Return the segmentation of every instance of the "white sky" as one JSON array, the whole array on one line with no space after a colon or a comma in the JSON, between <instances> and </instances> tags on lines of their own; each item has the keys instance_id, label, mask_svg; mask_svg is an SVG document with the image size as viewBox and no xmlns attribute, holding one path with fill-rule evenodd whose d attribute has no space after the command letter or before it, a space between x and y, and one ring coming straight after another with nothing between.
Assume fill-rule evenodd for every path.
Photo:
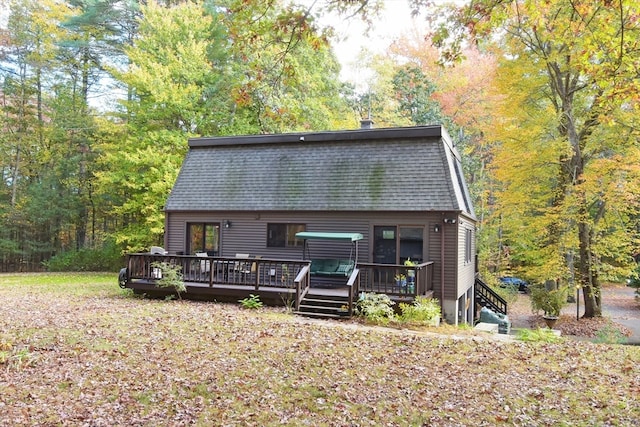
<instances>
[{"instance_id":1,"label":"white sky","mask_svg":"<svg viewBox=\"0 0 640 427\"><path fill-rule=\"evenodd\" d=\"M371 78L371 73L361 67L358 67L358 57L362 50L366 49L374 53L383 53L391 43L403 33L413 28L426 29L424 14L415 19L411 18L411 10L408 4L408 0L384 0L384 8L377 19L373 20L373 27L366 36L366 26L359 17L355 17L348 21L338 16L323 16L319 23L332 25L335 29L339 39L333 42L334 50L342 68L340 79L354 83L358 91L366 91L368 87L367 79ZM302 0L302 4L310 4L314 0Z\"/></svg>"}]
</instances>

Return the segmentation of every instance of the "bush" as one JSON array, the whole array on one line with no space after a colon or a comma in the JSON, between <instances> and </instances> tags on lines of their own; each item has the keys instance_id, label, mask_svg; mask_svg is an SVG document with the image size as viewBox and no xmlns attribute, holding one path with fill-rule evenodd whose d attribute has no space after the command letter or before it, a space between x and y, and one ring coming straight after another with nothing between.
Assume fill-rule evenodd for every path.
<instances>
[{"instance_id":1,"label":"bush","mask_svg":"<svg viewBox=\"0 0 640 427\"><path fill-rule=\"evenodd\" d=\"M545 328L539 328L534 330L530 329L520 329L517 335L517 339L526 342L537 342L554 343L561 342L562 338L554 333L551 329Z\"/></svg>"},{"instance_id":2,"label":"bush","mask_svg":"<svg viewBox=\"0 0 640 427\"><path fill-rule=\"evenodd\" d=\"M437 299L429 298L422 296L417 296L412 304L400 303L399 305L401 312L400 320L403 322L424 324L425 325L436 325L441 316L441 312L439 302Z\"/></svg>"},{"instance_id":3,"label":"bush","mask_svg":"<svg viewBox=\"0 0 640 427\"><path fill-rule=\"evenodd\" d=\"M264 305L263 304L260 300L259 295L250 294L250 296L246 298L242 299L238 301L244 309L256 309L260 308Z\"/></svg>"},{"instance_id":4,"label":"bush","mask_svg":"<svg viewBox=\"0 0 640 427\"><path fill-rule=\"evenodd\" d=\"M567 304L568 292L568 287L564 286L560 287L557 289L549 290L542 284L537 284L530 287L531 295L531 302L532 310L535 312L543 311L544 314L548 316L559 316L562 308Z\"/></svg>"},{"instance_id":5,"label":"bush","mask_svg":"<svg viewBox=\"0 0 640 427\"><path fill-rule=\"evenodd\" d=\"M509 304L514 304L517 300L519 296L519 290L511 286L503 287L498 285L490 287L502 298Z\"/></svg>"},{"instance_id":6,"label":"bush","mask_svg":"<svg viewBox=\"0 0 640 427\"><path fill-rule=\"evenodd\" d=\"M91 249L83 249L76 251L71 251L65 252L55 255L48 260L43 262L44 267L51 272L86 271L104 271L109 272L118 271L124 263L123 257L119 248L114 242L106 242L101 248Z\"/></svg>"},{"instance_id":7,"label":"bush","mask_svg":"<svg viewBox=\"0 0 640 427\"><path fill-rule=\"evenodd\" d=\"M627 281L627 285L636 289L636 294L640 295L640 263L638 263L632 274L628 279Z\"/></svg>"},{"instance_id":8,"label":"bush","mask_svg":"<svg viewBox=\"0 0 640 427\"><path fill-rule=\"evenodd\" d=\"M395 317L394 311L392 306L395 304L386 294L362 293L356 305L355 313L363 317L368 321L379 324L388 324L391 319L392 321Z\"/></svg>"},{"instance_id":9,"label":"bush","mask_svg":"<svg viewBox=\"0 0 640 427\"><path fill-rule=\"evenodd\" d=\"M627 342L627 338L618 330L614 328L611 324L608 324L601 329L597 331L596 336L594 340L595 343L612 344L624 344Z\"/></svg>"},{"instance_id":10,"label":"bush","mask_svg":"<svg viewBox=\"0 0 640 427\"><path fill-rule=\"evenodd\" d=\"M176 292L179 299L181 299L181 293L187 291L183 280L183 276L181 272L182 266L170 264L166 262L151 262L151 267L159 269L161 272L161 278L156 282L156 286L162 288L173 288Z\"/></svg>"}]
</instances>

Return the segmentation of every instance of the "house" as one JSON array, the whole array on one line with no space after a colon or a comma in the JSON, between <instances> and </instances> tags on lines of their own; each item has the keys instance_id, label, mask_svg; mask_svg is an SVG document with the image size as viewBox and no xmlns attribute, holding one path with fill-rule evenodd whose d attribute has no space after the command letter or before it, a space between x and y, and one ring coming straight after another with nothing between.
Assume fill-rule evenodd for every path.
<instances>
[{"instance_id":1,"label":"house","mask_svg":"<svg viewBox=\"0 0 640 427\"><path fill-rule=\"evenodd\" d=\"M152 255L182 263L191 296L218 298L223 294L230 297L240 296L231 288L249 285L245 292L284 288L284 274L293 288L297 285L295 307L303 305L304 289L324 289L328 292L350 285L349 307L355 291L385 292L400 301L420 295L432 295L441 301L444 318L450 323L472 323L474 315L475 244L476 220L462 170L460 156L445 129L438 125L415 127L204 138L191 138L187 155L165 207L165 255ZM138 260L129 260L127 286L140 290L149 285L148 253ZM317 274L321 270L339 267L339 262L352 265L344 274ZM315 238L324 234L335 238ZM404 284L395 278L405 276Z\"/></svg>"}]
</instances>

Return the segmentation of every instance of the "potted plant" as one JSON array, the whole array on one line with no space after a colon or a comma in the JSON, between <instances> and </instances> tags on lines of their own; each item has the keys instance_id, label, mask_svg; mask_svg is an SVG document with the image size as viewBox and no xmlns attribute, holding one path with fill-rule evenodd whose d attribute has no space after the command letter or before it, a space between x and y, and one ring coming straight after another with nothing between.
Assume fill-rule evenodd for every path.
<instances>
[{"instance_id":1,"label":"potted plant","mask_svg":"<svg viewBox=\"0 0 640 427\"><path fill-rule=\"evenodd\" d=\"M415 269L408 269L407 271L408 293L414 293L415 289L415 273L416 273ZM408 257L406 261L405 259L404 265L407 266L412 267L417 265L417 263L413 261L409 258Z\"/></svg>"},{"instance_id":2,"label":"potted plant","mask_svg":"<svg viewBox=\"0 0 640 427\"><path fill-rule=\"evenodd\" d=\"M406 288L407 283L406 276L403 274L396 274L394 277L394 278L396 282L396 287L397 285L400 289L402 293L405 288Z\"/></svg>"},{"instance_id":3,"label":"potted plant","mask_svg":"<svg viewBox=\"0 0 640 427\"><path fill-rule=\"evenodd\" d=\"M531 301L532 309L536 312L542 311L545 322L550 329L554 327L558 320L562 309L567 303L568 287L562 286L555 289L550 289L544 285L536 285L531 288Z\"/></svg>"}]
</instances>

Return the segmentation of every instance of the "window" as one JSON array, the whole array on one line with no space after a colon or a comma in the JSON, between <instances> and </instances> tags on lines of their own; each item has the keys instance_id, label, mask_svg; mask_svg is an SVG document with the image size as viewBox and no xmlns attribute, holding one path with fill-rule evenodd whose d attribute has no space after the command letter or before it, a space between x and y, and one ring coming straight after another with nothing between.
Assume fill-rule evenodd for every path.
<instances>
[{"instance_id":1,"label":"window","mask_svg":"<svg viewBox=\"0 0 640 427\"><path fill-rule=\"evenodd\" d=\"M210 255L217 255L219 250L219 239L220 223L187 223L187 240L188 246L186 252L192 254L198 252L206 252Z\"/></svg>"},{"instance_id":2,"label":"window","mask_svg":"<svg viewBox=\"0 0 640 427\"><path fill-rule=\"evenodd\" d=\"M267 247L298 247L303 245L303 241L295 238L295 234L299 232L305 231L306 227L304 224L295 224L273 223L267 224Z\"/></svg>"},{"instance_id":3,"label":"window","mask_svg":"<svg viewBox=\"0 0 640 427\"><path fill-rule=\"evenodd\" d=\"M471 263L472 259L472 230L470 229L466 229L465 232L465 263L467 264Z\"/></svg>"},{"instance_id":4,"label":"window","mask_svg":"<svg viewBox=\"0 0 640 427\"><path fill-rule=\"evenodd\" d=\"M423 237L424 229L421 227L399 227L399 246L400 254L399 263L402 264L409 258L412 262L422 263L423 259L423 251L424 241Z\"/></svg>"}]
</instances>

